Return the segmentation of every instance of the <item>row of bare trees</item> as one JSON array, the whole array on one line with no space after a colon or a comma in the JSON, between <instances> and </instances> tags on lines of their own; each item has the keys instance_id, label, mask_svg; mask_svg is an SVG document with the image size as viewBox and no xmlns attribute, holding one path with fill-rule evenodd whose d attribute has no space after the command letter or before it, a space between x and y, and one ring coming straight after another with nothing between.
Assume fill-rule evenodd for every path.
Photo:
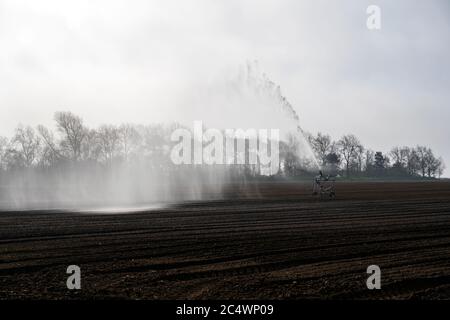
<instances>
[{"instance_id":1,"label":"row of bare trees","mask_svg":"<svg viewBox=\"0 0 450 320\"><path fill-rule=\"evenodd\" d=\"M436 177L440 178L444 172L445 166L443 159L435 155L431 148L424 146L409 147L407 146L393 148L386 154L380 151L374 151L365 147L356 136L351 134L345 135L335 142L330 136L319 132L317 135L308 134L308 139L310 144L322 166L336 172L342 171L347 177L352 176L387 176L430 177Z\"/></svg>"},{"instance_id":2,"label":"row of bare trees","mask_svg":"<svg viewBox=\"0 0 450 320\"><path fill-rule=\"evenodd\" d=\"M0 137L0 169L7 170L35 167L51 167L61 163L80 162L95 162L108 164L114 161L125 161L138 156L148 156L158 166L164 157L167 161L168 153L168 140L175 125L169 126L156 125L152 126L140 126L125 124L119 126L103 125L96 129L89 129L80 117L70 112L57 112L54 118L56 125L56 133L44 126L40 125L36 128L19 125L16 129L12 138Z\"/></svg>"},{"instance_id":3,"label":"row of bare trees","mask_svg":"<svg viewBox=\"0 0 450 320\"><path fill-rule=\"evenodd\" d=\"M169 137L178 124L145 126L125 124L119 126L103 125L95 129L87 127L80 117L70 112L57 112L54 117L56 128L55 132L41 125L36 128L19 125L16 129L12 138L0 137L0 170L12 171L27 168L50 168L73 163L91 163L109 165L114 163L138 161L144 159L147 166L158 170L174 169L170 157L171 142ZM322 168L348 176L372 176L441 177L445 168L442 158L436 157L431 149L425 146L407 147L395 147L388 153L376 152L365 147L356 136L349 134L336 141L326 134L318 133L317 135L307 134L308 140ZM289 136L288 140L280 143L280 160L279 174L293 176L315 167L309 160L300 158L296 136ZM239 175L259 176L261 170L255 166L245 165L235 169Z\"/></svg>"}]
</instances>

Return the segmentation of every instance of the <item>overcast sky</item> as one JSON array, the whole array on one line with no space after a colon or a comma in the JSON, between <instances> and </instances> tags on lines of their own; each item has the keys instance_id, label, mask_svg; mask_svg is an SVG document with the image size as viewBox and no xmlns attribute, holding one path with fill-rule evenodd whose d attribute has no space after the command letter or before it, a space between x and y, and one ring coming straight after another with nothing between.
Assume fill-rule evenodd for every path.
<instances>
[{"instance_id":1,"label":"overcast sky","mask_svg":"<svg viewBox=\"0 0 450 320\"><path fill-rule=\"evenodd\" d=\"M303 127L310 132L326 132L337 138L346 133L355 133L365 145L377 150L388 151L392 145L428 145L450 165L449 128L450 110L450 3L446 0L418 1L409 0L385 1L300 1L296 0L282 1L209 0L199 1L122 1L0 0L0 135L10 136L17 124L51 124L54 111L69 110L81 115L89 125L126 122L146 123L187 119L194 109L191 98L230 70L236 69L247 60L258 60L261 69L282 88L283 92L299 114ZM381 30L368 30L366 26L366 9L371 3L381 7ZM224 110L217 117L230 117L230 111ZM270 118L269 113L256 116Z\"/></svg>"}]
</instances>

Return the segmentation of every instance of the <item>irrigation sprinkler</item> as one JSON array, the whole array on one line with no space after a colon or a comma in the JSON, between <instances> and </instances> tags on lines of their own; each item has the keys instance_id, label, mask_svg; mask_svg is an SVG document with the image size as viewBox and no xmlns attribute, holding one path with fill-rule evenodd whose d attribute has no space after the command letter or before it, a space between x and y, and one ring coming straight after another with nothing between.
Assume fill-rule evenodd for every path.
<instances>
[{"instance_id":1,"label":"irrigation sprinkler","mask_svg":"<svg viewBox=\"0 0 450 320\"><path fill-rule=\"evenodd\" d=\"M318 196L321 198L325 198L334 199L336 195L335 190L335 176L327 175L323 175L322 171L319 171L319 175L318 175L314 178L313 189L313 194L314 196Z\"/></svg>"}]
</instances>

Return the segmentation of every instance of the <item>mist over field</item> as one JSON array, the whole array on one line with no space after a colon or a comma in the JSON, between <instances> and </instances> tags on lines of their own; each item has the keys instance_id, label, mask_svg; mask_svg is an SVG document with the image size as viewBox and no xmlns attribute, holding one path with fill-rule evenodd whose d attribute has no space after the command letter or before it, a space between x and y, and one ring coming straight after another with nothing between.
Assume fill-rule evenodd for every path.
<instances>
[{"instance_id":1,"label":"mist over field","mask_svg":"<svg viewBox=\"0 0 450 320\"><path fill-rule=\"evenodd\" d=\"M279 159L279 141L291 149L292 155L305 173L320 168L317 159L300 125L299 118L289 101L282 95L280 87L259 70L257 62L248 62L231 78L224 78L202 98L201 103L210 103L218 108L213 112L205 115L204 119L211 119L211 115L231 106L230 110L244 110L231 121L214 128L218 133L237 130L225 141L217 141L218 137L207 137L208 128L200 128L200 138L190 134L188 123L140 124L102 125L98 128L88 128L81 117L69 111L55 112L56 132L42 125L35 127L18 125L12 138L0 137L0 206L4 209L80 209L102 207L156 205L185 201L221 199L221 190L230 182L245 184L246 180L259 176L273 176L281 174L283 166ZM252 131L265 130L262 122L253 120L253 113L272 114L271 121L278 119L277 123L284 123L276 137L268 136L264 140L260 137L252 148ZM178 162L174 160L175 147L187 142L188 146L181 153L189 153L188 161ZM191 161L191 154L196 154L195 145L198 138L203 149L213 146L211 155L201 149L200 163ZM223 156L208 165L206 160L219 152ZM261 157L270 152L270 163L264 163ZM177 137L176 132L181 129L190 137ZM250 148L262 149L263 144L270 145L265 153ZM249 162L253 154L257 162ZM227 143L216 147L216 142ZM227 145L232 150L224 150ZM242 140L242 149L238 149ZM281 157L286 158L285 151ZM240 130L245 136L239 135Z\"/></svg>"}]
</instances>

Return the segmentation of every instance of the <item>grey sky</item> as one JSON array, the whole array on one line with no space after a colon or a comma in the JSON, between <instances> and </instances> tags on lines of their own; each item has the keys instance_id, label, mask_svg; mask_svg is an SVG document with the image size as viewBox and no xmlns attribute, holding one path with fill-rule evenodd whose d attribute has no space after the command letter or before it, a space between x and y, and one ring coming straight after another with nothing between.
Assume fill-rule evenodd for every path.
<instances>
[{"instance_id":1,"label":"grey sky","mask_svg":"<svg viewBox=\"0 0 450 320\"><path fill-rule=\"evenodd\" d=\"M337 138L346 133L358 134L364 145L387 152L393 145L429 144L450 166L450 149L448 145L450 110L450 6L447 0L417 1L349 1L232 1L120 1L0 0L0 134L10 136L17 123L32 124L50 124L54 111L70 110L81 115L88 124L131 122L145 123L160 121L181 120L197 116L191 98L222 75L238 67L248 59L257 59L261 68L282 87L282 91L299 113L303 127L311 132L324 131ZM382 30L370 32L366 27L366 9L369 4L380 5L382 16ZM238 115L237 111L224 110L218 119ZM258 114L254 117L272 117L267 114Z\"/></svg>"}]
</instances>

